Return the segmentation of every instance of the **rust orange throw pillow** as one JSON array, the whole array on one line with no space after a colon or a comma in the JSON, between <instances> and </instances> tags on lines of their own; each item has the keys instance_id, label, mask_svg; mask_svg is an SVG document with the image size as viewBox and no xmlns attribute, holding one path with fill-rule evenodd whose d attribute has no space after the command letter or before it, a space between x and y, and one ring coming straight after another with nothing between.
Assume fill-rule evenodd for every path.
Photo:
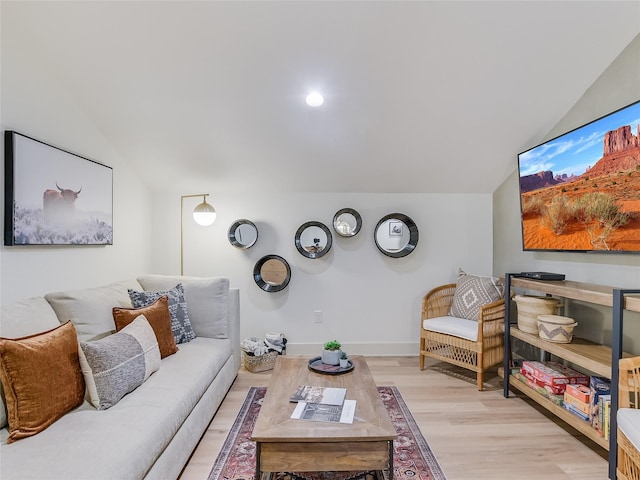
<instances>
[{"instance_id":1,"label":"rust orange throw pillow","mask_svg":"<svg viewBox=\"0 0 640 480\"><path fill-rule=\"evenodd\" d=\"M162 296L152 304L146 307L134 309L120 308L113 308L113 316L117 331L119 331L132 322L136 318L141 315L145 317L151 326L157 338L161 358L164 358L177 352L178 350L172 331L171 320L168 304L168 296Z\"/></svg>"},{"instance_id":2,"label":"rust orange throw pillow","mask_svg":"<svg viewBox=\"0 0 640 480\"><path fill-rule=\"evenodd\" d=\"M6 443L11 443L19 439L31 436L41 432L66 413L81 404L84 398L85 385L79 362L77 336L73 325L70 321L51 330L26 337L15 339L0 338L0 378L5 394L9 427L10 433Z\"/></svg>"}]
</instances>

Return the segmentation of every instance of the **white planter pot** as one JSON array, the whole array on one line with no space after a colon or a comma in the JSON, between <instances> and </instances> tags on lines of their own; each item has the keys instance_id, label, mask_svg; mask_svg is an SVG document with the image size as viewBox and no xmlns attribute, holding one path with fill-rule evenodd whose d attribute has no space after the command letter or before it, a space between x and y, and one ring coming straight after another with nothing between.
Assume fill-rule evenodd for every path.
<instances>
[{"instance_id":1,"label":"white planter pot","mask_svg":"<svg viewBox=\"0 0 640 480\"><path fill-rule=\"evenodd\" d=\"M340 358L341 350L327 350L323 349L322 356L322 363L330 365L340 365Z\"/></svg>"},{"instance_id":2,"label":"white planter pot","mask_svg":"<svg viewBox=\"0 0 640 480\"><path fill-rule=\"evenodd\" d=\"M347 359L340 359L340 367L343 368L348 368L349 366L349 360Z\"/></svg>"}]
</instances>

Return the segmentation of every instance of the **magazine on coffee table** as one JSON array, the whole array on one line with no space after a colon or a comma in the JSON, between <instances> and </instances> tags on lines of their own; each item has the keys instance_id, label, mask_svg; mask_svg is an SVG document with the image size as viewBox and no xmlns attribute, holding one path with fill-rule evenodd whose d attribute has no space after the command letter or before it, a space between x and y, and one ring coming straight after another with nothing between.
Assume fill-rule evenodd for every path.
<instances>
[{"instance_id":1,"label":"magazine on coffee table","mask_svg":"<svg viewBox=\"0 0 640 480\"><path fill-rule=\"evenodd\" d=\"M292 395L289 400L292 402L299 402L303 401L309 403L333 405L342 405L346 396L346 388L327 387L304 385L300 385Z\"/></svg>"},{"instance_id":2,"label":"magazine on coffee table","mask_svg":"<svg viewBox=\"0 0 640 480\"><path fill-rule=\"evenodd\" d=\"M310 403L299 401L291 416L292 419L309 420L314 421L343 423L352 424L354 419L355 410L356 404L356 400L344 400L343 405L334 405Z\"/></svg>"}]
</instances>

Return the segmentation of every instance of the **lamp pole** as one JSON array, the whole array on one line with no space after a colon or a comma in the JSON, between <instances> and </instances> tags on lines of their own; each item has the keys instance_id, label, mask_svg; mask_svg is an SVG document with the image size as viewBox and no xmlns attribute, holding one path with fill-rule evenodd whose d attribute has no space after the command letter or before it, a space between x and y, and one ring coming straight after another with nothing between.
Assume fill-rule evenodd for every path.
<instances>
[{"instance_id":1,"label":"lamp pole","mask_svg":"<svg viewBox=\"0 0 640 480\"><path fill-rule=\"evenodd\" d=\"M210 207L212 214L213 219L208 223L202 225L210 225L215 219L215 210L206 201L206 197L210 194L193 194L191 195L182 195L181 198L180 221L180 276L184 275L184 219L183 221L184 213L184 199L186 198L203 197L203 202L196 207L196 211L200 207L204 205Z\"/></svg>"}]
</instances>

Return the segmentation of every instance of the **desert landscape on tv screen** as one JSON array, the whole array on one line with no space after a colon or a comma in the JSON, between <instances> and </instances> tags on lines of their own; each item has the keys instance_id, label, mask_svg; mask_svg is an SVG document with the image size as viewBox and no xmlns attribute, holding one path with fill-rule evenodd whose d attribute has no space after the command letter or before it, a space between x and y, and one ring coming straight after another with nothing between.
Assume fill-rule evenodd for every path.
<instances>
[{"instance_id":1,"label":"desert landscape on tv screen","mask_svg":"<svg viewBox=\"0 0 640 480\"><path fill-rule=\"evenodd\" d=\"M523 244L524 250L547 250L640 252L640 101L609 115L525 152L519 155L519 165Z\"/></svg>"}]
</instances>

